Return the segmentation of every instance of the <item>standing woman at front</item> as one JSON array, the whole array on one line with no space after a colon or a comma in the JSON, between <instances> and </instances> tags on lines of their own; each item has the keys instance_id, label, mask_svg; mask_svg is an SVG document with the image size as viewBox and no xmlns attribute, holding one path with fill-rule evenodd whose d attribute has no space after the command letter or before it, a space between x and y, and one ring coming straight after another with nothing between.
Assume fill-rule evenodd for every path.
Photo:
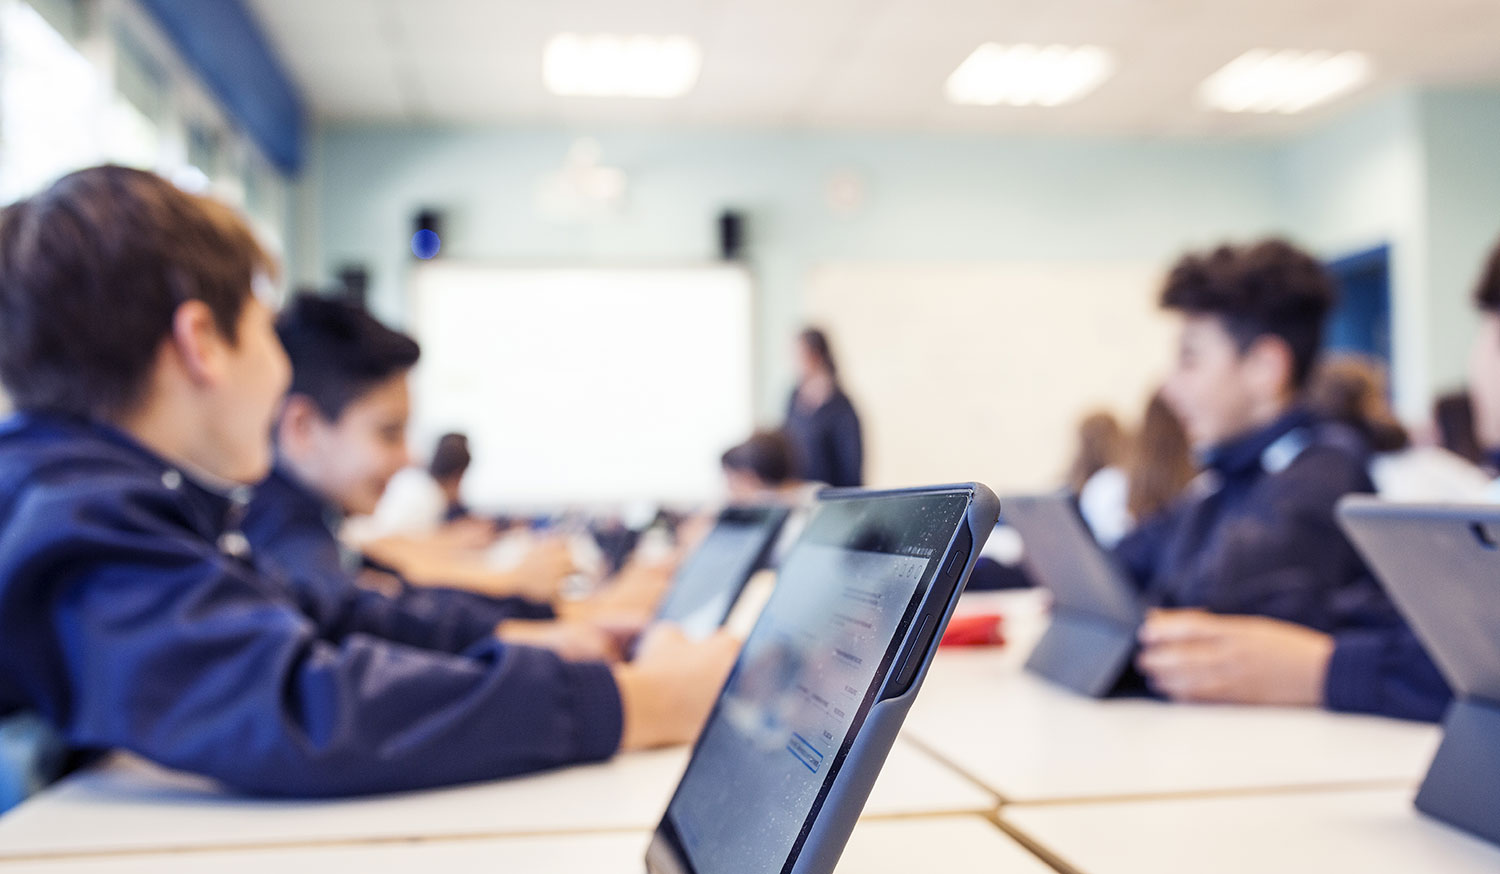
<instances>
[{"instance_id":1,"label":"standing woman at front","mask_svg":"<svg viewBox=\"0 0 1500 874\"><path fill-rule=\"evenodd\" d=\"M801 333L798 340L799 382L790 399L784 431L791 444L799 479L841 487L861 486L863 482L863 448L859 417L849 399L840 386L834 357L826 333L810 327Z\"/></svg>"}]
</instances>

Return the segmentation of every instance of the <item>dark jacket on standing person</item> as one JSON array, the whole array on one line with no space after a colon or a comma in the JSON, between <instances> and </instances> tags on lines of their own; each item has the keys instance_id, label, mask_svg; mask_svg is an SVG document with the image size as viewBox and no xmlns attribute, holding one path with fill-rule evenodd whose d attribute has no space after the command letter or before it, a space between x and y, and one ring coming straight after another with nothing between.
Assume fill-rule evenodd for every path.
<instances>
[{"instance_id":1,"label":"dark jacket on standing person","mask_svg":"<svg viewBox=\"0 0 1500 874\"><path fill-rule=\"evenodd\" d=\"M814 410L807 410L800 405L795 390L789 402L784 432L791 445L797 479L840 487L855 487L863 485L863 444L859 417L847 395L837 386L828 400Z\"/></svg>"}]
</instances>

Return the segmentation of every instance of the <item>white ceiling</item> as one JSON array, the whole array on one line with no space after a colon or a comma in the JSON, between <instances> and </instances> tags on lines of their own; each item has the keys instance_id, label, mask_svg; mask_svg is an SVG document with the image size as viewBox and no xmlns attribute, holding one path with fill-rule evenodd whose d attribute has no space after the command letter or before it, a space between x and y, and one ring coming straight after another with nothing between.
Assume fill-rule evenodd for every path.
<instances>
[{"instance_id":1,"label":"white ceiling","mask_svg":"<svg viewBox=\"0 0 1500 874\"><path fill-rule=\"evenodd\" d=\"M945 131L1062 131L1160 135L1271 133L1302 123L1302 118L1213 114L1198 107L1194 90L1206 76L1251 47L1367 51L1375 60L1377 80L1344 103L1404 83L1500 83L1500 0L768 0L250 0L272 40L320 119L424 123L598 123ZM705 54L699 84L688 97L670 102L552 97L541 84L541 55L547 39L562 31L668 34L685 33L699 40ZM951 106L943 101L943 80L984 41L1104 45L1117 53L1118 73L1099 90L1075 105L1055 109Z\"/></svg>"}]
</instances>

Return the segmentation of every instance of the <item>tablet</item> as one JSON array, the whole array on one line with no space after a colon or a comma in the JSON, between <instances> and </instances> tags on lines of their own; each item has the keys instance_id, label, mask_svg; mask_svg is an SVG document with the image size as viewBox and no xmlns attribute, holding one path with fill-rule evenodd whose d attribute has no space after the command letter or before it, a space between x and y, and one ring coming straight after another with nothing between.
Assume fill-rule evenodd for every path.
<instances>
[{"instance_id":1,"label":"tablet","mask_svg":"<svg viewBox=\"0 0 1500 874\"><path fill-rule=\"evenodd\" d=\"M706 637L717 631L729 616L746 583L765 562L790 511L781 507L730 507L720 513L713 528L675 574L655 619L676 623L691 637Z\"/></svg>"},{"instance_id":2,"label":"tablet","mask_svg":"<svg viewBox=\"0 0 1500 874\"><path fill-rule=\"evenodd\" d=\"M1033 577L1053 595L1053 621L1028 660L1027 669L1083 694L1102 696L1114 691L1128 674L1137 645L1136 636L1145 614L1145 604L1135 585L1112 554L1096 541L1077 509L1071 494L1059 493L1004 498L1005 522L1019 531L1024 549L1023 560Z\"/></svg>"},{"instance_id":3,"label":"tablet","mask_svg":"<svg viewBox=\"0 0 1500 874\"><path fill-rule=\"evenodd\" d=\"M1362 495L1340 501L1339 520L1454 690L1456 700L1444 719L1444 737L1416 799L1418 809L1500 844L1500 745L1500 506L1397 505Z\"/></svg>"},{"instance_id":4,"label":"tablet","mask_svg":"<svg viewBox=\"0 0 1500 874\"><path fill-rule=\"evenodd\" d=\"M823 493L816 511L781 567L775 589L746 642L698 740L682 778L647 851L647 870L656 874L827 874L833 869L915 695L977 555L997 517L998 502L985 486L969 485L888 492L832 491Z\"/></svg>"}]
</instances>

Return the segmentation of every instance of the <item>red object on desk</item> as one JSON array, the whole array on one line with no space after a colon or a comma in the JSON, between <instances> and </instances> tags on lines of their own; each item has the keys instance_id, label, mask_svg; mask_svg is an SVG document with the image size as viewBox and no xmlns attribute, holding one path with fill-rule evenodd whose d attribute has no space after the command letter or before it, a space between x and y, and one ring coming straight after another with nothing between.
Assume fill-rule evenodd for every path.
<instances>
[{"instance_id":1,"label":"red object on desk","mask_svg":"<svg viewBox=\"0 0 1500 874\"><path fill-rule=\"evenodd\" d=\"M940 646L1002 646L1005 641L1002 628L1003 618L1000 614L991 613L956 617L952 618L940 642Z\"/></svg>"}]
</instances>

